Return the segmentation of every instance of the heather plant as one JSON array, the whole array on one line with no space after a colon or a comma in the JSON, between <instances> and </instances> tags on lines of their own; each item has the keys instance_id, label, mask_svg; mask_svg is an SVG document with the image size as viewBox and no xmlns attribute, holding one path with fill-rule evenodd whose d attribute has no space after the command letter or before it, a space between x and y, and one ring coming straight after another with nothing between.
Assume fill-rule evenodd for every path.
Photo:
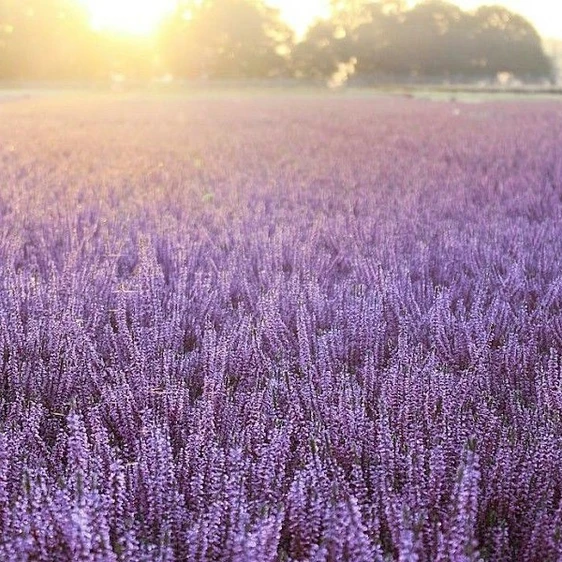
<instances>
[{"instance_id":1,"label":"heather plant","mask_svg":"<svg viewBox=\"0 0 562 562\"><path fill-rule=\"evenodd\" d=\"M386 562L551 561L562 559L562 185L561 110L556 103L449 105L408 99L272 97L245 99L98 99L9 103L0 107L0 559L8 561Z\"/></svg>"}]
</instances>

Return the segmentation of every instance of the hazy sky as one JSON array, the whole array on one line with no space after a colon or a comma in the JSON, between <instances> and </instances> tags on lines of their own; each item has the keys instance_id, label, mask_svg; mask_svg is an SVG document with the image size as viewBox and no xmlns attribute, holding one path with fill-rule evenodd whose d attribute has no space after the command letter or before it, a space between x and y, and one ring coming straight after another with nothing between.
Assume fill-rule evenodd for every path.
<instances>
[{"instance_id":1,"label":"hazy sky","mask_svg":"<svg viewBox=\"0 0 562 562\"><path fill-rule=\"evenodd\" d=\"M524 16L532 22L543 37L549 38L554 37L562 39L562 0L458 0L451 2L465 9L475 8L483 4L500 4ZM297 29L297 32L302 33L310 22L319 16L326 15L328 11L329 0L269 0L270 4L280 8L286 20Z\"/></svg>"}]
</instances>

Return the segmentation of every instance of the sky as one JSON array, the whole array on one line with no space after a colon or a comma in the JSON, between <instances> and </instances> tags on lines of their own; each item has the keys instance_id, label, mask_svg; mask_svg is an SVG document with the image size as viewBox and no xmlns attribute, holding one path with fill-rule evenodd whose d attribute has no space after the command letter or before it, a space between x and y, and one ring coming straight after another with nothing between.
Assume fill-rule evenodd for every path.
<instances>
[{"instance_id":1,"label":"sky","mask_svg":"<svg viewBox=\"0 0 562 562\"><path fill-rule=\"evenodd\" d=\"M82 0L91 14L94 28L115 31L123 31L142 35L152 32L163 16L173 10L176 0Z\"/></svg>"}]
</instances>

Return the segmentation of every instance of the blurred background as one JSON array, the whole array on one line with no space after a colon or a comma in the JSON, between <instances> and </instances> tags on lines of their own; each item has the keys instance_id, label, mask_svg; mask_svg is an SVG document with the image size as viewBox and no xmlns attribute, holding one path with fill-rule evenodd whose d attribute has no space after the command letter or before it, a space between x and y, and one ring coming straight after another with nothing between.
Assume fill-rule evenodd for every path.
<instances>
[{"instance_id":1,"label":"blurred background","mask_svg":"<svg viewBox=\"0 0 562 562\"><path fill-rule=\"evenodd\" d=\"M484 85L559 84L562 52L562 6L552 0L504 0L505 5L481 6L469 0L455 4L439 0L411 2L400 0L361 1L357 0L0 0L0 84L46 82L127 84L132 83L172 83L250 80L311 83L331 86L391 84L475 84Z\"/></svg>"}]
</instances>

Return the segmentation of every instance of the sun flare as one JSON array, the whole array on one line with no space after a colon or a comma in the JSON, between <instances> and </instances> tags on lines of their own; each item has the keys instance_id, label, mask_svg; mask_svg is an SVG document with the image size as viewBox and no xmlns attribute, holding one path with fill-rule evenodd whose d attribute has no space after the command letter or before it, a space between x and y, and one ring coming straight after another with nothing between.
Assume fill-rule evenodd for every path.
<instances>
[{"instance_id":1,"label":"sun flare","mask_svg":"<svg viewBox=\"0 0 562 562\"><path fill-rule=\"evenodd\" d=\"M176 0L84 0L90 13L93 27L99 30L139 35L147 35L153 33L166 15L172 11L176 4Z\"/></svg>"}]
</instances>

